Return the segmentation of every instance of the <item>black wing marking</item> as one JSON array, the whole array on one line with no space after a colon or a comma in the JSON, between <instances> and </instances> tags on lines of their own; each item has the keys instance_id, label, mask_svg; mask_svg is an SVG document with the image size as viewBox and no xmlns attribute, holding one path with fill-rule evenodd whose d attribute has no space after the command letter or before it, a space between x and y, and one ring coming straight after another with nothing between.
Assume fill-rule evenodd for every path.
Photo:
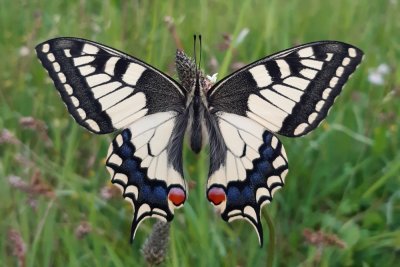
<instances>
[{"instance_id":1,"label":"black wing marking","mask_svg":"<svg viewBox=\"0 0 400 267\"><path fill-rule=\"evenodd\" d=\"M271 202L275 192L284 185L285 178L288 172L288 164L284 147L276 137L259 124L248 118L234 114L219 112L216 118L208 117L207 124L210 136L210 169L207 187L207 198L219 211L223 219L229 222L236 219L245 219L253 225L257 232L260 244L264 241L260 214L263 205Z\"/></svg>"},{"instance_id":2,"label":"black wing marking","mask_svg":"<svg viewBox=\"0 0 400 267\"><path fill-rule=\"evenodd\" d=\"M304 135L316 128L326 116L335 99L340 93L343 86L362 60L363 52L355 47L344 43L331 41L324 41L311 43L292 48L257 61L232 74L218 83L208 92L207 97L209 107L214 114L220 111L232 113L251 118L273 132L291 137Z\"/></svg>"},{"instance_id":3,"label":"black wing marking","mask_svg":"<svg viewBox=\"0 0 400 267\"><path fill-rule=\"evenodd\" d=\"M112 183L116 185L121 189L124 198L132 204L134 213L131 230L131 242L139 225L145 218L154 217L164 221L172 221L174 213L174 209L182 207L186 197L186 185L183 178L182 161L182 148L187 116L169 112L162 112L144 117L133 123L129 129L125 129L115 138L110 146L106 165L112 178Z\"/></svg>"},{"instance_id":4,"label":"black wing marking","mask_svg":"<svg viewBox=\"0 0 400 267\"><path fill-rule=\"evenodd\" d=\"M37 55L48 72L67 107L69 112L79 124L92 132L100 134L108 133L125 127L145 115L172 110L182 112L186 101L186 91L170 77L145 63L135 58L109 47L87 40L75 38L56 38L40 44L36 47Z\"/></svg>"}]
</instances>

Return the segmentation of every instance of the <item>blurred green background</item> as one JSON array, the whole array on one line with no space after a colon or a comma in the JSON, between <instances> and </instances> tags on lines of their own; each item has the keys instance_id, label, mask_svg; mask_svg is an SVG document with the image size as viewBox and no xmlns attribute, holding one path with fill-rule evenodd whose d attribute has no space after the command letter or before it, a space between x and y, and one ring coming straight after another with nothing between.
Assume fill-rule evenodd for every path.
<instances>
[{"instance_id":1,"label":"blurred green background","mask_svg":"<svg viewBox=\"0 0 400 267\"><path fill-rule=\"evenodd\" d=\"M220 79L236 68L269 54L306 42L327 39L348 42L365 51L365 60L349 82L326 121L312 133L300 139L281 138L286 148L291 170L286 180L286 186L276 194L273 203L266 207L275 227L276 240L274 266L396 266L400 261L400 127L399 117L400 109L400 0L360 1L279 0L259 1L246 0L236 1L54 1L50 0L16 1L0 0L0 185L0 266L150 266L140 252L142 244L151 231L153 220L147 220L142 224L132 245L128 243L132 212L130 206L110 187L109 176L104 167L106 151L113 136L94 136L78 126L68 114L47 74L37 60L33 49L37 43L59 36L77 36L103 43L133 55L173 75L176 40L180 39L186 51L191 55L194 32L203 34L203 66L206 73L218 73ZM205 198L208 160L206 152L195 157L186 147L184 153L186 177L192 187L184 209L177 210L171 228L171 236L164 266L266 266L269 230L264 222L265 245L260 249L256 235L250 225L244 222L224 223Z\"/></svg>"}]
</instances>

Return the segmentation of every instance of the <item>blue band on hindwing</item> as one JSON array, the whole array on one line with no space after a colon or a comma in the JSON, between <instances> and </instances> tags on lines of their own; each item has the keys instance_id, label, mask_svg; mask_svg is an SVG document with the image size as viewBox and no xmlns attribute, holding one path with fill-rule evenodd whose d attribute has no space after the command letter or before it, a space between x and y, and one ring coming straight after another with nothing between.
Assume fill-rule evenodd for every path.
<instances>
[{"instance_id":1,"label":"blue band on hindwing","mask_svg":"<svg viewBox=\"0 0 400 267\"><path fill-rule=\"evenodd\" d=\"M113 179L112 182L121 185L124 189L123 197L129 197L134 206L134 214L131 231L131 241L133 238L137 227L142 220L153 215L158 215L164 217L167 221L171 221L174 216L168 206L168 193L169 189L164 181L154 179L150 179L146 176L147 168L140 167L141 160L137 157L133 156L136 150L134 146L130 141L132 135L130 129L124 129L121 133L123 143L119 147L115 137L112 143L113 149L113 153L119 156L123 160L120 166L107 161L107 166L113 169L115 173L123 173L128 177L128 181L126 185L122 180ZM126 190L131 184L137 188L137 194L128 193ZM146 203L151 209L140 214L139 215L140 207ZM159 210L154 211L155 208Z\"/></svg>"},{"instance_id":2,"label":"blue band on hindwing","mask_svg":"<svg viewBox=\"0 0 400 267\"><path fill-rule=\"evenodd\" d=\"M239 215L244 217L249 220L256 229L261 245L263 241L263 231L260 217L261 205L266 201L272 201L272 190L276 187L283 187L284 183L282 181L273 183L269 188L267 185L267 180L272 176L280 176L282 172L288 169L287 161L286 164L275 169L272 163L275 159L281 155L282 144L279 141L275 150L271 145L273 134L267 131L265 131L263 135L264 144L260 146L259 150L260 158L253 160L253 170L247 170L246 177L249 177L244 181L232 181L227 184L226 193L227 198L226 203L226 207L221 215L223 219L227 221L231 218L239 214L234 211L233 216L228 214L233 211L238 210L242 212ZM263 187L269 191L269 196L263 195L257 201L256 196L257 189L262 188ZM243 210L248 206L253 208L257 217L254 218L246 214Z\"/></svg>"}]
</instances>

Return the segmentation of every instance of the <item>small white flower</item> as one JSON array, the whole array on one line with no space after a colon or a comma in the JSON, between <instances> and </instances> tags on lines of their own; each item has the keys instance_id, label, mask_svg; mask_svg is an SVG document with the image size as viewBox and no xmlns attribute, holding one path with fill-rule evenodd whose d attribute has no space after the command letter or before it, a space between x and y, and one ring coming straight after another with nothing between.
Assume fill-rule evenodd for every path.
<instances>
[{"instance_id":1,"label":"small white flower","mask_svg":"<svg viewBox=\"0 0 400 267\"><path fill-rule=\"evenodd\" d=\"M237 46L244 41L244 40L248 34L250 30L247 28L245 28L241 30L238 35L234 43L235 48Z\"/></svg>"},{"instance_id":2,"label":"small white flower","mask_svg":"<svg viewBox=\"0 0 400 267\"><path fill-rule=\"evenodd\" d=\"M30 51L28 47L24 46L22 46L19 50L19 55L22 57L28 56L30 53Z\"/></svg>"},{"instance_id":3,"label":"small white flower","mask_svg":"<svg viewBox=\"0 0 400 267\"><path fill-rule=\"evenodd\" d=\"M371 69L369 70L368 81L373 84L376 85L384 85L385 83L385 77L390 71L390 67L385 63L381 63L377 68Z\"/></svg>"},{"instance_id":4,"label":"small white flower","mask_svg":"<svg viewBox=\"0 0 400 267\"><path fill-rule=\"evenodd\" d=\"M210 82L214 84L215 82L216 84L217 78L218 73L213 74L212 76L206 75L206 77Z\"/></svg>"},{"instance_id":5,"label":"small white flower","mask_svg":"<svg viewBox=\"0 0 400 267\"><path fill-rule=\"evenodd\" d=\"M384 75L388 74L390 71L390 67L387 65L389 64L383 63L381 64L377 67L376 71Z\"/></svg>"},{"instance_id":6,"label":"small white flower","mask_svg":"<svg viewBox=\"0 0 400 267\"><path fill-rule=\"evenodd\" d=\"M384 84L384 80L383 75L375 71L370 71L369 75L368 76L368 81L373 84L376 85L382 85Z\"/></svg>"}]
</instances>

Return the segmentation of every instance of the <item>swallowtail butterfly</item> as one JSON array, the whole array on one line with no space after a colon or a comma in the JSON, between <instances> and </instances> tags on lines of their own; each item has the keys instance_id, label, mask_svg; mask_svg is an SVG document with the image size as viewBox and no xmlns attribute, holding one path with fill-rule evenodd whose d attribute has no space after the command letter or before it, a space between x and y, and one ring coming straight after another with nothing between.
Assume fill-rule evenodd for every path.
<instances>
[{"instance_id":1,"label":"swallowtail butterfly","mask_svg":"<svg viewBox=\"0 0 400 267\"><path fill-rule=\"evenodd\" d=\"M246 219L255 228L261 244L263 235L260 214L263 205L272 201L275 192L283 186L288 170L288 162L284 147L275 134L297 138L308 133L317 127L326 116L345 83L361 61L364 52L354 46L336 41L320 41L297 46L253 62L213 85L198 68L196 63L181 51L176 54L177 71L181 84L159 70L136 58L104 45L87 40L75 38L57 38L41 43L36 47L37 55L52 79L70 113L81 126L96 134L105 134L120 130L110 145L106 163L113 183L121 189L123 197L132 204L134 211L131 233L132 241L139 224L146 218L153 217L170 222L174 216L174 209L182 207L187 197L187 186L183 177L182 156L183 138L188 129L191 149L196 153L208 142L210 153L210 166L206 192L207 199L216 207L224 220Z\"/></svg>"}]
</instances>

